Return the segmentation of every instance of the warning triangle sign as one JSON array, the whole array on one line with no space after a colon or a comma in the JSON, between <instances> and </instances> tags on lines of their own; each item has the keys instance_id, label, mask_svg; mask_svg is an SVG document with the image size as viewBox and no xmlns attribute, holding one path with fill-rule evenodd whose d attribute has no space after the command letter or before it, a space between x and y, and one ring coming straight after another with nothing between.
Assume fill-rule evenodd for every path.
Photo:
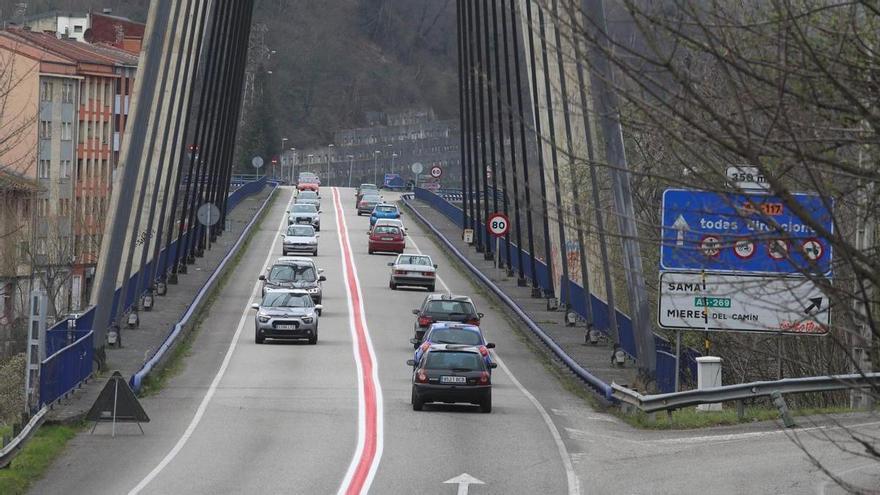
<instances>
[{"instance_id":1,"label":"warning triangle sign","mask_svg":"<svg viewBox=\"0 0 880 495\"><path fill-rule=\"evenodd\" d=\"M127 382L119 371L114 371L97 399L86 416L86 420L98 422L103 421L144 423L151 421L140 404Z\"/></svg>"}]
</instances>

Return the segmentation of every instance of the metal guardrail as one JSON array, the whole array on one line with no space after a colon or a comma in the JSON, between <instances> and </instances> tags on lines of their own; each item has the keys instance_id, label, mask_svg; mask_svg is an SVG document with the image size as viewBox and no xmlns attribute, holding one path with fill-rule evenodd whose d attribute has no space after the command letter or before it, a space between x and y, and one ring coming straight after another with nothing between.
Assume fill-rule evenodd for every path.
<instances>
[{"instance_id":1,"label":"metal guardrail","mask_svg":"<svg viewBox=\"0 0 880 495\"><path fill-rule=\"evenodd\" d=\"M4 468L10 464L14 458L19 452L29 438L35 433L43 422L49 410L49 406L43 406L40 410L35 413L30 419L19 434L14 437L10 443L0 448L0 469Z\"/></svg>"},{"instance_id":2,"label":"metal guardrail","mask_svg":"<svg viewBox=\"0 0 880 495\"><path fill-rule=\"evenodd\" d=\"M739 401L752 398L768 397L776 391L783 395L829 391L869 387L880 387L880 372L873 373L837 375L786 379L773 381L763 381L724 386L710 389L684 391L675 393L644 395L615 383L611 384L611 396L624 403L629 404L647 413L668 410L673 410L696 405L732 401Z\"/></svg>"},{"instance_id":3,"label":"metal guardrail","mask_svg":"<svg viewBox=\"0 0 880 495\"><path fill-rule=\"evenodd\" d=\"M234 256L275 194L277 187L273 187L272 191L255 214L235 243L231 246L218 266L196 295L181 318L173 327L163 342L150 359L146 361L139 371L131 376L130 385L135 393L139 392L146 377L172 347L185 326L193 316L200 303L206 296L218 278L222 270ZM267 182L263 180L254 182L260 182L260 189ZM268 184L274 184L270 180Z\"/></svg>"},{"instance_id":4,"label":"metal guardrail","mask_svg":"<svg viewBox=\"0 0 880 495\"><path fill-rule=\"evenodd\" d=\"M487 277L475 266L440 232L415 208L408 202L408 196L403 196L403 203L411 210L415 217L434 233L459 260L517 315L526 325L571 371L603 396L606 400L613 401L612 388L608 384L589 372L573 359L523 311L515 301L508 296L493 282Z\"/></svg>"}]
</instances>

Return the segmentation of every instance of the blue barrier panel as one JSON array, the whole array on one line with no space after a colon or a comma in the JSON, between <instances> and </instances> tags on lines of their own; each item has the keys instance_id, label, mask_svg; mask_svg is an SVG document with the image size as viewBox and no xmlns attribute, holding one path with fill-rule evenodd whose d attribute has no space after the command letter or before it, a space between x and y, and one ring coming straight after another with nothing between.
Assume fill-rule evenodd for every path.
<instances>
[{"instance_id":1,"label":"blue barrier panel","mask_svg":"<svg viewBox=\"0 0 880 495\"><path fill-rule=\"evenodd\" d=\"M669 393L674 392L675 374L675 355L664 351L656 351L656 381L657 387L660 393Z\"/></svg>"},{"instance_id":2,"label":"blue barrier panel","mask_svg":"<svg viewBox=\"0 0 880 495\"><path fill-rule=\"evenodd\" d=\"M39 386L40 392L40 405L53 403L59 398L74 388L91 375L92 371L94 353L93 346L93 332L89 331L67 346L60 349L41 362L40 382Z\"/></svg>"}]
</instances>

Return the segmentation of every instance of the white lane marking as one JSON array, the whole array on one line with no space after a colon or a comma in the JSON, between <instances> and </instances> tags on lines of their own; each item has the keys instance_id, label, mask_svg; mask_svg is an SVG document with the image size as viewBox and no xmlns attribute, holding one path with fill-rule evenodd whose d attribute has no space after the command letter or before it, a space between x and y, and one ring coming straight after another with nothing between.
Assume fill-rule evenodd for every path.
<instances>
[{"instance_id":1,"label":"white lane marking","mask_svg":"<svg viewBox=\"0 0 880 495\"><path fill-rule=\"evenodd\" d=\"M561 435L551 417L541 403L523 386L506 365L494 349L492 353L498 365L524 396L530 401L539 412L556 444L559 453L566 473L569 495L576 495L580 494L579 480L574 470L570 455ZM407 236L408 239L419 254L423 254L412 236ZM451 292L449 287L442 278L438 274L437 279L444 288L446 292Z\"/></svg>"},{"instance_id":2,"label":"white lane marking","mask_svg":"<svg viewBox=\"0 0 880 495\"><path fill-rule=\"evenodd\" d=\"M368 493L378 468L384 449L384 402L378 370L378 362L371 339L364 306L364 294L360 286L357 266L352 248L351 233L348 228L341 202L341 194L336 187L333 196L334 215L337 225L343 275L346 289L350 331L352 336L352 349L357 369L359 406L358 421L358 441L356 449L337 494L345 494L353 491L356 487L351 483L358 482L356 474L362 462L366 440L367 426L364 379L364 364L360 354L360 337L357 332L350 282L353 281L358 295L358 304L363 340L370 357L372 368L371 375L374 387L376 423L375 428L375 449L369 470L360 487L359 493ZM350 262L350 273L353 280L349 280L349 268L346 263L346 251ZM343 241L343 229L345 233L346 242Z\"/></svg>"},{"instance_id":3,"label":"white lane marking","mask_svg":"<svg viewBox=\"0 0 880 495\"><path fill-rule=\"evenodd\" d=\"M868 469L877 469L878 466L876 462L872 462L871 464L867 464L844 470L833 474L833 476L841 480L844 475ZM831 479L826 479L819 484L816 491L821 495L826 495L828 486L832 483L838 483ZM829 476L826 473L825 476Z\"/></svg>"},{"instance_id":4,"label":"white lane marking","mask_svg":"<svg viewBox=\"0 0 880 495\"><path fill-rule=\"evenodd\" d=\"M202 419L209 404L219 384L225 373L240 338L244 326L251 310L250 305L259 291L261 283L259 281L255 284L250 296L247 301L238 325L225 355L224 359L187 428L173 447L153 470L149 473L133 488L129 491L129 495L135 495L141 492L152 480L156 478L167 465L172 461L185 445ZM267 266L272 257L287 216L285 212L280 222L275 236L271 244L263 267ZM284 211L289 210L294 198L291 190L291 197Z\"/></svg>"}]
</instances>

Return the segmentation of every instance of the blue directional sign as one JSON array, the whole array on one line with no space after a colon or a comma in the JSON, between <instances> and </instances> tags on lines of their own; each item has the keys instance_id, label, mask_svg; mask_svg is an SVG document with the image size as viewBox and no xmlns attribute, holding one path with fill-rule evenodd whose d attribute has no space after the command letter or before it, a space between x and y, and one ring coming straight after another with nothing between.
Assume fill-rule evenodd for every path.
<instances>
[{"instance_id":1,"label":"blue directional sign","mask_svg":"<svg viewBox=\"0 0 880 495\"><path fill-rule=\"evenodd\" d=\"M664 192L662 206L662 240L660 266L662 270L703 270L717 272L784 274L800 274L807 273L831 275L832 248L829 242L810 225L819 226L826 232L834 232L831 213L821 197L809 194L794 194L793 198L799 212L792 211L791 205L777 197L765 194L730 194L705 191L670 189ZM798 213L809 219L809 224Z\"/></svg>"}]
</instances>

